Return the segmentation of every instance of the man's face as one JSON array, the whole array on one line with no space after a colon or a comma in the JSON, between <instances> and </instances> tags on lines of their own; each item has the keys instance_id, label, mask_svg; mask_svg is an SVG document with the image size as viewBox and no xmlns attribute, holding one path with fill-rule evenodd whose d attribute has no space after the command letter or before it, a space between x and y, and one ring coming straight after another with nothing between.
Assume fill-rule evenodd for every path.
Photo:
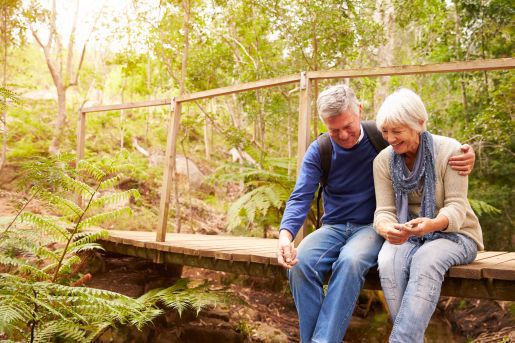
<instances>
[{"instance_id":1,"label":"man's face","mask_svg":"<svg viewBox=\"0 0 515 343\"><path fill-rule=\"evenodd\" d=\"M337 144L346 149L352 148L358 141L361 131L359 113L357 115L350 107L349 109L336 116L326 118L324 122L328 130L330 136ZM358 111L361 112L361 106L359 106Z\"/></svg>"}]
</instances>

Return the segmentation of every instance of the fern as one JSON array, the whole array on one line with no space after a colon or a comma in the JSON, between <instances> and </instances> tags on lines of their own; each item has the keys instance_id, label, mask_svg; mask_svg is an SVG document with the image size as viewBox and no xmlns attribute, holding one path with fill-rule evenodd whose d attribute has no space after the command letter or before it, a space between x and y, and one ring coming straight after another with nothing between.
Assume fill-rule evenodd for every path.
<instances>
[{"instance_id":1,"label":"fern","mask_svg":"<svg viewBox=\"0 0 515 343\"><path fill-rule=\"evenodd\" d=\"M100 183L100 185L99 189L103 190L110 189L111 189L118 185L122 178L122 175L120 174L105 180Z\"/></svg>"},{"instance_id":2,"label":"fern","mask_svg":"<svg viewBox=\"0 0 515 343\"><path fill-rule=\"evenodd\" d=\"M244 182L246 193L242 195L232 203L227 212L228 225L227 230L231 231L243 226L259 225L263 227L266 238L266 227L278 224L280 220L280 211L284 206L294 186L295 181L291 176L287 175L287 171L292 162L287 159L279 158L274 159L267 159L263 161L263 168L257 168L249 166L243 166L235 164L226 164L220 167L209 180L212 182L220 182L224 183L237 182Z\"/></svg>"},{"instance_id":3,"label":"fern","mask_svg":"<svg viewBox=\"0 0 515 343\"><path fill-rule=\"evenodd\" d=\"M197 314L206 306L217 302L221 299L220 295L210 292L206 283L195 287L190 287L191 285L190 281L186 279L180 279L171 287L164 289L159 289L153 290L142 296L138 300L146 306L159 301L167 307L175 309L180 315L186 310L190 309L194 310Z\"/></svg>"},{"instance_id":4,"label":"fern","mask_svg":"<svg viewBox=\"0 0 515 343\"><path fill-rule=\"evenodd\" d=\"M280 209L288 198L289 194L289 191L278 185L272 184L273 185L261 186L245 194L234 202L229 208L228 213L228 230L230 231L244 222L242 221L254 222L257 216L266 216L270 208Z\"/></svg>"},{"instance_id":5,"label":"fern","mask_svg":"<svg viewBox=\"0 0 515 343\"><path fill-rule=\"evenodd\" d=\"M59 241L64 241L68 240L70 235L66 228L61 227L56 221L50 218L46 218L41 215L26 212L21 215L21 222L29 223L39 229L44 233L49 236L50 236Z\"/></svg>"},{"instance_id":6,"label":"fern","mask_svg":"<svg viewBox=\"0 0 515 343\"><path fill-rule=\"evenodd\" d=\"M63 219L73 222L77 220L81 216L83 215L84 211L74 202L62 196L58 195L48 192L41 192L40 198L47 201L52 205L63 215Z\"/></svg>"},{"instance_id":7,"label":"fern","mask_svg":"<svg viewBox=\"0 0 515 343\"><path fill-rule=\"evenodd\" d=\"M117 209L111 211L98 214L90 217L84 220L78 224L79 230L83 230L90 227L98 226L105 222L109 220L115 220L123 216L130 215L132 214L132 210L126 207L126 208Z\"/></svg>"},{"instance_id":8,"label":"fern","mask_svg":"<svg viewBox=\"0 0 515 343\"><path fill-rule=\"evenodd\" d=\"M137 201L140 197L140 193L136 190L132 189L122 192L118 192L111 194L102 196L102 197L95 199L91 202L90 209L100 208L104 208L106 206L115 206L127 203L131 198Z\"/></svg>"},{"instance_id":9,"label":"fern","mask_svg":"<svg viewBox=\"0 0 515 343\"><path fill-rule=\"evenodd\" d=\"M98 181L102 181L106 178L107 174L99 168L93 164L85 160L80 160L77 165L77 169L80 171L86 172L88 174L93 177Z\"/></svg>"},{"instance_id":10,"label":"fern","mask_svg":"<svg viewBox=\"0 0 515 343\"><path fill-rule=\"evenodd\" d=\"M502 213L500 212L502 211L484 201L475 199L468 199L471 206L474 211L479 216L483 216L481 215L488 214L493 215Z\"/></svg>"},{"instance_id":11,"label":"fern","mask_svg":"<svg viewBox=\"0 0 515 343\"><path fill-rule=\"evenodd\" d=\"M91 342L105 329L117 323L133 325L141 329L164 311L158 306L164 305L182 312L186 309L198 310L216 301L216 295L209 292L203 295L207 287L190 287L182 281L168 289L158 291L136 300L110 291L67 286L74 273L74 266L81 261L77 253L84 251L103 249L96 241L107 238L108 231L86 232L86 228L99 225L108 220L113 220L132 213L129 207L119 207L132 199L140 198L136 189L97 197L99 189L113 189L121 178L110 173L116 167L110 167L107 171L89 162L82 161L77 164L80 172L93 177L95 185L91 186L68 171L62 156L48 161L40 160L24 168L32 179L31 196L20 211L0 234L0 262L11 274L0 274L0 333L15 341L47 342L51 341L68 342ZM45 200L61 213L62 217L53 217L25 212L26 205L35 197ZM86 200L82 208L66 197L79 196ZM106 211L105 206L117 207Z\"/></svg>"},{"instance_id":12,"label":"fern","mask_svg":"<svg viewBox=\"0 0 515 343\"><path fill-rule=\"evenodd\" d=\"M6 108L6 104L7 100L9 100L16 104L20 105L20 101L18 95L12 91L6 88L0 86L0 97L3 98L0 102L0 110L2 110L2 111Z\"/></svg>"}]
</instances>

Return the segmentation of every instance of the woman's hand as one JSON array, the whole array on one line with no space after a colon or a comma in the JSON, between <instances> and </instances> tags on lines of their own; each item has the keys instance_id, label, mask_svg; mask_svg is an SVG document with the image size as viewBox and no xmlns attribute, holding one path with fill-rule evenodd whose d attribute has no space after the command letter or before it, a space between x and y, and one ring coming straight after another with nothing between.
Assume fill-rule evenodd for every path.
<instances>
[{"instance_id":1,"label":"woman's hand","mask_svg":"<svg viewBox=\"0 0 515 343\"><path fill-rule=\"evenodd\" d=\"M380 235L384 237L389 243L397 245L405 243L411 234L405 230L405 225L396 223L386 222L380 222L377 226L378 231Z\"/></svg>"},{"instance_id":2,"label":"woman's hand","mask_svg":"<svg viewBox=\"0 0 515 343\"><path fill-rule=\"evenodd\" d=\"M432 229L433 225L432 220L429 218L424 217L420 217L412 220L406 223L405 224L405 230L410 233L410 235L421 237L430 232L435 231Z\"/></svg>"},{"instance_id":3,"label":"woman's hand","mask_svg":"<svg viewBox=\"0 0 515 343\"><path fill-rule=\"evenodd\" d=\"M412 235L416 236L421 237L428 233L436 231L445 230L449 224L449 221L447 217L443 215L439 215L433 219L425 217L416 218L404 224L406 228L404 229Z\"/></svg>"}]
</instances>

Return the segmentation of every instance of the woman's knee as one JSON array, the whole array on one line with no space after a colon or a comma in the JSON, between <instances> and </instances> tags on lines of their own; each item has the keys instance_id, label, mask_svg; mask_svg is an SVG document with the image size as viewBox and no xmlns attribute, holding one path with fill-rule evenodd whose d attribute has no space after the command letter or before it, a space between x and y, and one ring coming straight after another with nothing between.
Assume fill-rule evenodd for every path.
<instances>
[{"instance_id":1,"label":"woman's knee","mask_svg":"<svg viewBox=\"0 0 515 343\"><path fill-rule=\"evenodd\" d=\"M414 254L410 267L410 275L415 276L421 275L437 282L442 282L445 274L452 264L451 259L441 258L432 258L428 256Z\"/></svg>"},{"instance_id":2,"label":"woman's knee","mask_svg":"<svg viewBox=\"0 0 515 343\"><path fill-rule=\"evenodd\" d=\"M389 275L393 274L394 270L395 262L394 264L395 255L397 248L393 245L385 243L381 249L378 255L378 267L380 274L385 275Z\"/></svg>"}]
</instances>

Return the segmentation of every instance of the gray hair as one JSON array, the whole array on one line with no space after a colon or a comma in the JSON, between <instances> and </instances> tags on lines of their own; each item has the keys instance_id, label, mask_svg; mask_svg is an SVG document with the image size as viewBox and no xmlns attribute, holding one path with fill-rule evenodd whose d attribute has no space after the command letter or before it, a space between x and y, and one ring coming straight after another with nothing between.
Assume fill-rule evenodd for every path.
<instances>
[{"instance_id":1,"label":"gray hair","mask_svg":"<svg viewBox=\"0 0 515 343\"><path fill-rule=\"evenodd\" d=\"M319 94L317 101L317 108L319 116L323 122L328 117L337 116L351 108L355 115L359 115L358 109L359 103L353 90L345 84L337 84L329 87Z\"/></svg>"},{"instance_id":2,"label":"gray hair","mask_svg":"<svg viewBox=\"0 0 515 343\"><path fill-rule=\"evenodd\" d=\"M376 124L380 131L386 125L406 125L419 133L426 130L426 124L428 119L428 115L425 107L419 95L408 89L404 88L400 88L386 98L379 109L376 118Z\"/></svg>"}]
</instances>

